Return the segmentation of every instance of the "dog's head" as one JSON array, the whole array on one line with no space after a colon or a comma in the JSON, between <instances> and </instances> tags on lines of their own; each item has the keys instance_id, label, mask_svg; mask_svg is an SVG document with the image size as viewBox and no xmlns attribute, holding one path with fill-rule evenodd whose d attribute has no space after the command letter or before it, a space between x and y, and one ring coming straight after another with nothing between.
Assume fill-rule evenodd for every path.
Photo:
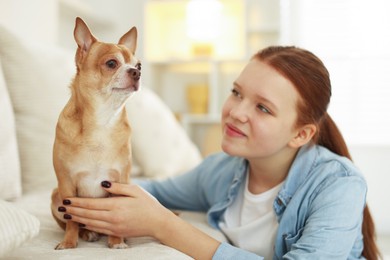
<instances>
[{"instance_id":1,"label":"dog's head","mask_svg":"<svg viewBox=\"0 0 390 260\"><path fill-rule=\"evenodd\" d=\"M99 96L104 99L111 98L126 100L131 94L139 89L139 84L141 73L141 63L135 56L135 52L137 44L137 31L136 27L132 27L127 33L122 36L117 44L104 43L99 41L95 38L86 24L82 19L78 17L75 24L74 35L75 40L78 46L75 58L77 69L77 74L75 79L79 88L79 91L88 93L88 95L94 95Z\"/></svg>"}]
</instances>

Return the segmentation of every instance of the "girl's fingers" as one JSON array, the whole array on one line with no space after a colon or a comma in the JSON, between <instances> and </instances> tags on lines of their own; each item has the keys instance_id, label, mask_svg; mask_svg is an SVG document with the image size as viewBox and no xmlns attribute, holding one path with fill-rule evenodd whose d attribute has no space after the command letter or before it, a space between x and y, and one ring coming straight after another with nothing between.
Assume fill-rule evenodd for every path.
<instances>
[{"instance_id":1,"label":"girl's fingers","mask_svg":"<svg viewBox=\"0 0 390 260\"><path fill-rule=\"evenodd\" d=\"M77 207L86 209L103 210L108 210L112 208L113 204L111 200L113 198L83 198L73 197L71 198L67 198L66 200L70 201L70 205L69 203L63 204L69 207Z\"/></svg>"},{"instance_id":2,"label":"girl's fingers","mask_svg":"<svg viewBox=\"0 0 390 260\"><path fill-rule=\"evenodd\" d=\"M67 206L66 209L66 214L70 214L72 217L72 221L74 217L87 219L104 221L108 221L112 218L109 211L103 210L88 209L72 206Z\"/></svg>"},{"instance_id":3,"label":"girl's fingers","mask_svg":"<svg viewBox=\"0 0 390 260\"><path fill-rule=\"evenodd\" d=\"M126 196L133 197L137 197L140 195L141 189L138 185L132 184L127 184L115 183L114 182L110 183L109 187L103 187L104 189L112 194Z\"/></svg>"}]
</instances>

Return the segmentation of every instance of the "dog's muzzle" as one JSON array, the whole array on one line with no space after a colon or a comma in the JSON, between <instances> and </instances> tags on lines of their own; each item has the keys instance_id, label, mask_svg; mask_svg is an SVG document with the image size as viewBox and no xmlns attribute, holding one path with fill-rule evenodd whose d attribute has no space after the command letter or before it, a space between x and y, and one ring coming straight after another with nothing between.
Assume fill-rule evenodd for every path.
<instances>
[{"instance_id":1,"label":"dog's muzzle","mask_svg":"<svg viewBox=\"0 0 390 260\"><path fill-rule=\"evenodd\" d=\"M141 73L138 69L132 68L127 71L127 72L134 81L138 81L140 79Z\"/></svg>"}]
</instances>

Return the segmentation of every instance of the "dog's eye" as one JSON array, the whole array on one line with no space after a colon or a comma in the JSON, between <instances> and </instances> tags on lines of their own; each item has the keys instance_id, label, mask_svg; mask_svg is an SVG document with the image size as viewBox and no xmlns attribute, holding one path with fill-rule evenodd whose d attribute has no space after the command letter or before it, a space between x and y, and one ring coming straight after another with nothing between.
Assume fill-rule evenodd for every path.
<instances>
[{"instance_id":1,"label":"dog's eye","mask_svg":"<svg viewBox=\"0 0 390 260\"><path fill-rule=\"evenodd\" d=\"M141 63L137 63L135 66L140 72L141 70Z\"/></svg>"},{"instance_id":2,"label":"dog's eye","mask_svg":"<svg viewBox=\"0 0 390 260\"><path fill-rule=\"evenodd\" d=\"M117 61L115 60L110 60L106 62L107 67L112 68L110 69L115 69L117 66Z\"/></svg>"}]
</instances>

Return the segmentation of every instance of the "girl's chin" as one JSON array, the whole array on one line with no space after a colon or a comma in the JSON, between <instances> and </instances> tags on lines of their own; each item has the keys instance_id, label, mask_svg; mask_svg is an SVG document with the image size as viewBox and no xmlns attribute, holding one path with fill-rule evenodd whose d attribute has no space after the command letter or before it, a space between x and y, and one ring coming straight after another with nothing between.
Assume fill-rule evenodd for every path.
<instances>
[{"instance_id":1,"label":"girl's chin","mask_svg":"<svg viewBox=\"0 0 390 260\"><path fill-rule=\"evenodd\" d=\"M222 140L221 147L222 151L229 155L234 156L241 156L241 152L240 154L239 151L238 146L224 140Z\"/></svg>"}]
</instances>

